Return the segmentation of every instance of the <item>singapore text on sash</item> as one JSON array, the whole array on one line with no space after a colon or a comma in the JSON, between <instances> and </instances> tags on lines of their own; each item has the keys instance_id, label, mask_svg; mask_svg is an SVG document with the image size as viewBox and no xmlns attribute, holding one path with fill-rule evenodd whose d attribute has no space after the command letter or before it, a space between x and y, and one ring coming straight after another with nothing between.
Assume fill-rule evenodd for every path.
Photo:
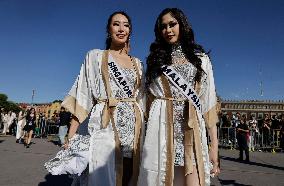
<instances>
[{"instance_id":1,"label":"singapore text on sash","mask_svg":"<svg viewBox=\"0 0 284 186\"><path fill-rule=\"evenodd\" d=\"M126 76L121 69L122 68L119 68L115 62L111 61L109 61L108 64L110 71L119 86L122 91L123 89L123 93L124 91L128 97L131 97L133 95L128 81L126 77Z\"/></svg>"}]
</instances>

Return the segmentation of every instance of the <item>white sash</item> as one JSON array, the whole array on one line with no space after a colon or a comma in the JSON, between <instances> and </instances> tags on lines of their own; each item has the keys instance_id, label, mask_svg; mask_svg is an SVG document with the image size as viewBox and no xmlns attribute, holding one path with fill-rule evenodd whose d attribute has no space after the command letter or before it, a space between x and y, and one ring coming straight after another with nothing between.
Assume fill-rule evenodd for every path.
<instances>
[{"instance_id":1,"label":"white sash","mask_svg":"<svg viewBox=\"0 0 284 186\"><path fill-rule=\"evenodd\" d=\"M170 66L164 65L162 67L163 74L173 83L175 87L179 89L188 100L191 100L197 111L198 111L201 113L202 113L201 100L200 100L198 95L195 91L193 87L186 81L183 78L175 69Z\"/></svg>"},{"instance_id":2,"label":"white sash","mask_svg":"<svg viewBox=\"0 0 284 186\"><path fill-rule=\"evenodd\" d=\"M118 67L116 63L112 60L109 60L108 63L109 70L110 72L113 76L115 80L116 80L119 87L124 92L125 92L128 97L131 97L133 94L133 90L132 92L131 87L129 83L129 82L126 77L127 77L123 71L122 71L120 67Z\"/></svg>"}]
</instances>

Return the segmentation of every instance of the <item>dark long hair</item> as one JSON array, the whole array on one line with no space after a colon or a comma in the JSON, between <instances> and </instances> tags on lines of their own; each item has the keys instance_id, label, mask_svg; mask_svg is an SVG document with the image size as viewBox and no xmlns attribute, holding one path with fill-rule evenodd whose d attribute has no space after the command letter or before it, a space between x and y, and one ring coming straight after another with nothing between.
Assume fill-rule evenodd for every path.
<instances>
[{"instance_id":1,"label":"dark long hair","mask_svg":"<svg viewBox=\"0 0 284 186\"><path fill-rule=\"evenodd\" d=\"M131 32L132 34L132 23L130 17L123 11L118 11L113 13L109 16L106 28L106 31L107 35L105 43L106 45L106 50L108 50L110 48L112 40L110 36L109 30L113 16L118 15L116 14L120 14L124 16L128 19L130 32L129 33L128 41L129 43L129 39Z\"/></svg>"},{"instance_id":2,"label":"dark long hair","mask_svg":"<svg viewBox=\"0 0 284 186\"><path fill-rule=\"evenodd\" d=\"M36 117L36 112L35 108L31 107L27 112L26 119L28 121L35 121ZM34 110L34 117L33 118L30 116L31 112L31 110Z\"/></svg>"},{"instance_id":3,"label":"dark long hair","mask_svg":"<svg viewBox=\"0 0 284 186\"><path fill-rule=\"evenodd\" d=\"M162 17L169 13L178 21L180 30L179 31L179 42L185 55L189 62L193 64L197 68L197 72L195 78L196 81L200 81L202 72L203 71L201 67L201 61L198 57L198 53L203 53L205 52L202 46L199 45L195 42L194 35L192 28L184 13L180 9L176 8L166 8L161 12L156 21L155 26L155 41L151 44L150 49L150 53L147 59L146 83L148 86L151 82L151 81L162 74L161 69L161 65L172 65L171 52L172 48L170 44L166 42L162 35Z\"/></svg>"}]
</instances>

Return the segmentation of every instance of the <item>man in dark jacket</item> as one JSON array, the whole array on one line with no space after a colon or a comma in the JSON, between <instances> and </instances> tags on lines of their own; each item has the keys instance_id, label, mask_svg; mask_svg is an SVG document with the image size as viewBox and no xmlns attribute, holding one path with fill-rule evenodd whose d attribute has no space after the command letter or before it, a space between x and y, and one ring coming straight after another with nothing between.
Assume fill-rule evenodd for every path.
<instances>
[{"instance_id":1,"label":"man in dark jacket","mask_svg":"<svg viewBox=\"0 0 284 186\"><path fill-rule=\"evenodd\" d=\"M238 126L236 127L237 135L237 139L239 147L240 154L239 156L239 160L242 161L243 159L243 151L245 151L246 158L246 162L249 162L249 150L247 142L247 139L249 131L248 125L246 123L246 116L243 115Z\"/></svg>"},{"instance_id":2,"label":"man in dark jacket","mask_svg":"<svg viewBox=\"0 0 284 186\"><path fill-rule=\"evenodd\" d=\"M61 107L61 110L59 114L59 131L58 135L60 140L60 145L63 145L65 142L65 137L67 133L68 129L68 126L70 122L71 118L71 113L66 111L64 107Z\"/></svg>"}]
</instances>

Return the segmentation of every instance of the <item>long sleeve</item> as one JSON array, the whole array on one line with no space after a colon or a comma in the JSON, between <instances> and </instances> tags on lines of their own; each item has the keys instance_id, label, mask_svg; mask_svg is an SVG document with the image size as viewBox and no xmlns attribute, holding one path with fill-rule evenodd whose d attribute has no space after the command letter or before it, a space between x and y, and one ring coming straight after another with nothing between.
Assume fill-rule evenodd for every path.
<instances>
[{"instance_id":1,"label":"long sleeve","mask_svg":"<svg viewBox=\"0 0 284 186\"><path fill-rule=\"evenodd\" d=\"M69 111L75 116L77 117L80 123L82 123L87 117L93 106L93 98L91 88L89 84L88 68L89 58L90 53L88 53L86 57L84 62L81 67L80 72L67 96L65 98L63 102L62 101L62 106L66 108Z\"/></svg>"},{"instance_id":2,"label":"long sleeve","mask_svg":"<svg viewBox=\"0 0 284 186\"><path fill-rule=\"evenodd\" d=\"M213 72L212 65L210 59L207 55L205 55L202 57L203 69L204 69L206 74L206 77L203 82L202 80L201 83L202 84L201 86L203 89L203 94L201 95L201 99L203 103L203 108L202 108L205 121L207 127L209 128L213 126L218 122L217 107L217 97L215 87Z\"/></svg>"},{"instance_id":3,"label":"long sleeve","mask_svg":"<svg viewBox=\"0 0 284 186\"><path fill-rule=\"evenodd\" d=\"M146 107L145 103L146 99L145 88L145 75L143 63L139 60L137 59L140 70L140 74L141 82L140 86L138 90L139 91L137 97L138 103L140 106L143 112L145 113L145 107Z\"/></svg>"}]
</instances>

